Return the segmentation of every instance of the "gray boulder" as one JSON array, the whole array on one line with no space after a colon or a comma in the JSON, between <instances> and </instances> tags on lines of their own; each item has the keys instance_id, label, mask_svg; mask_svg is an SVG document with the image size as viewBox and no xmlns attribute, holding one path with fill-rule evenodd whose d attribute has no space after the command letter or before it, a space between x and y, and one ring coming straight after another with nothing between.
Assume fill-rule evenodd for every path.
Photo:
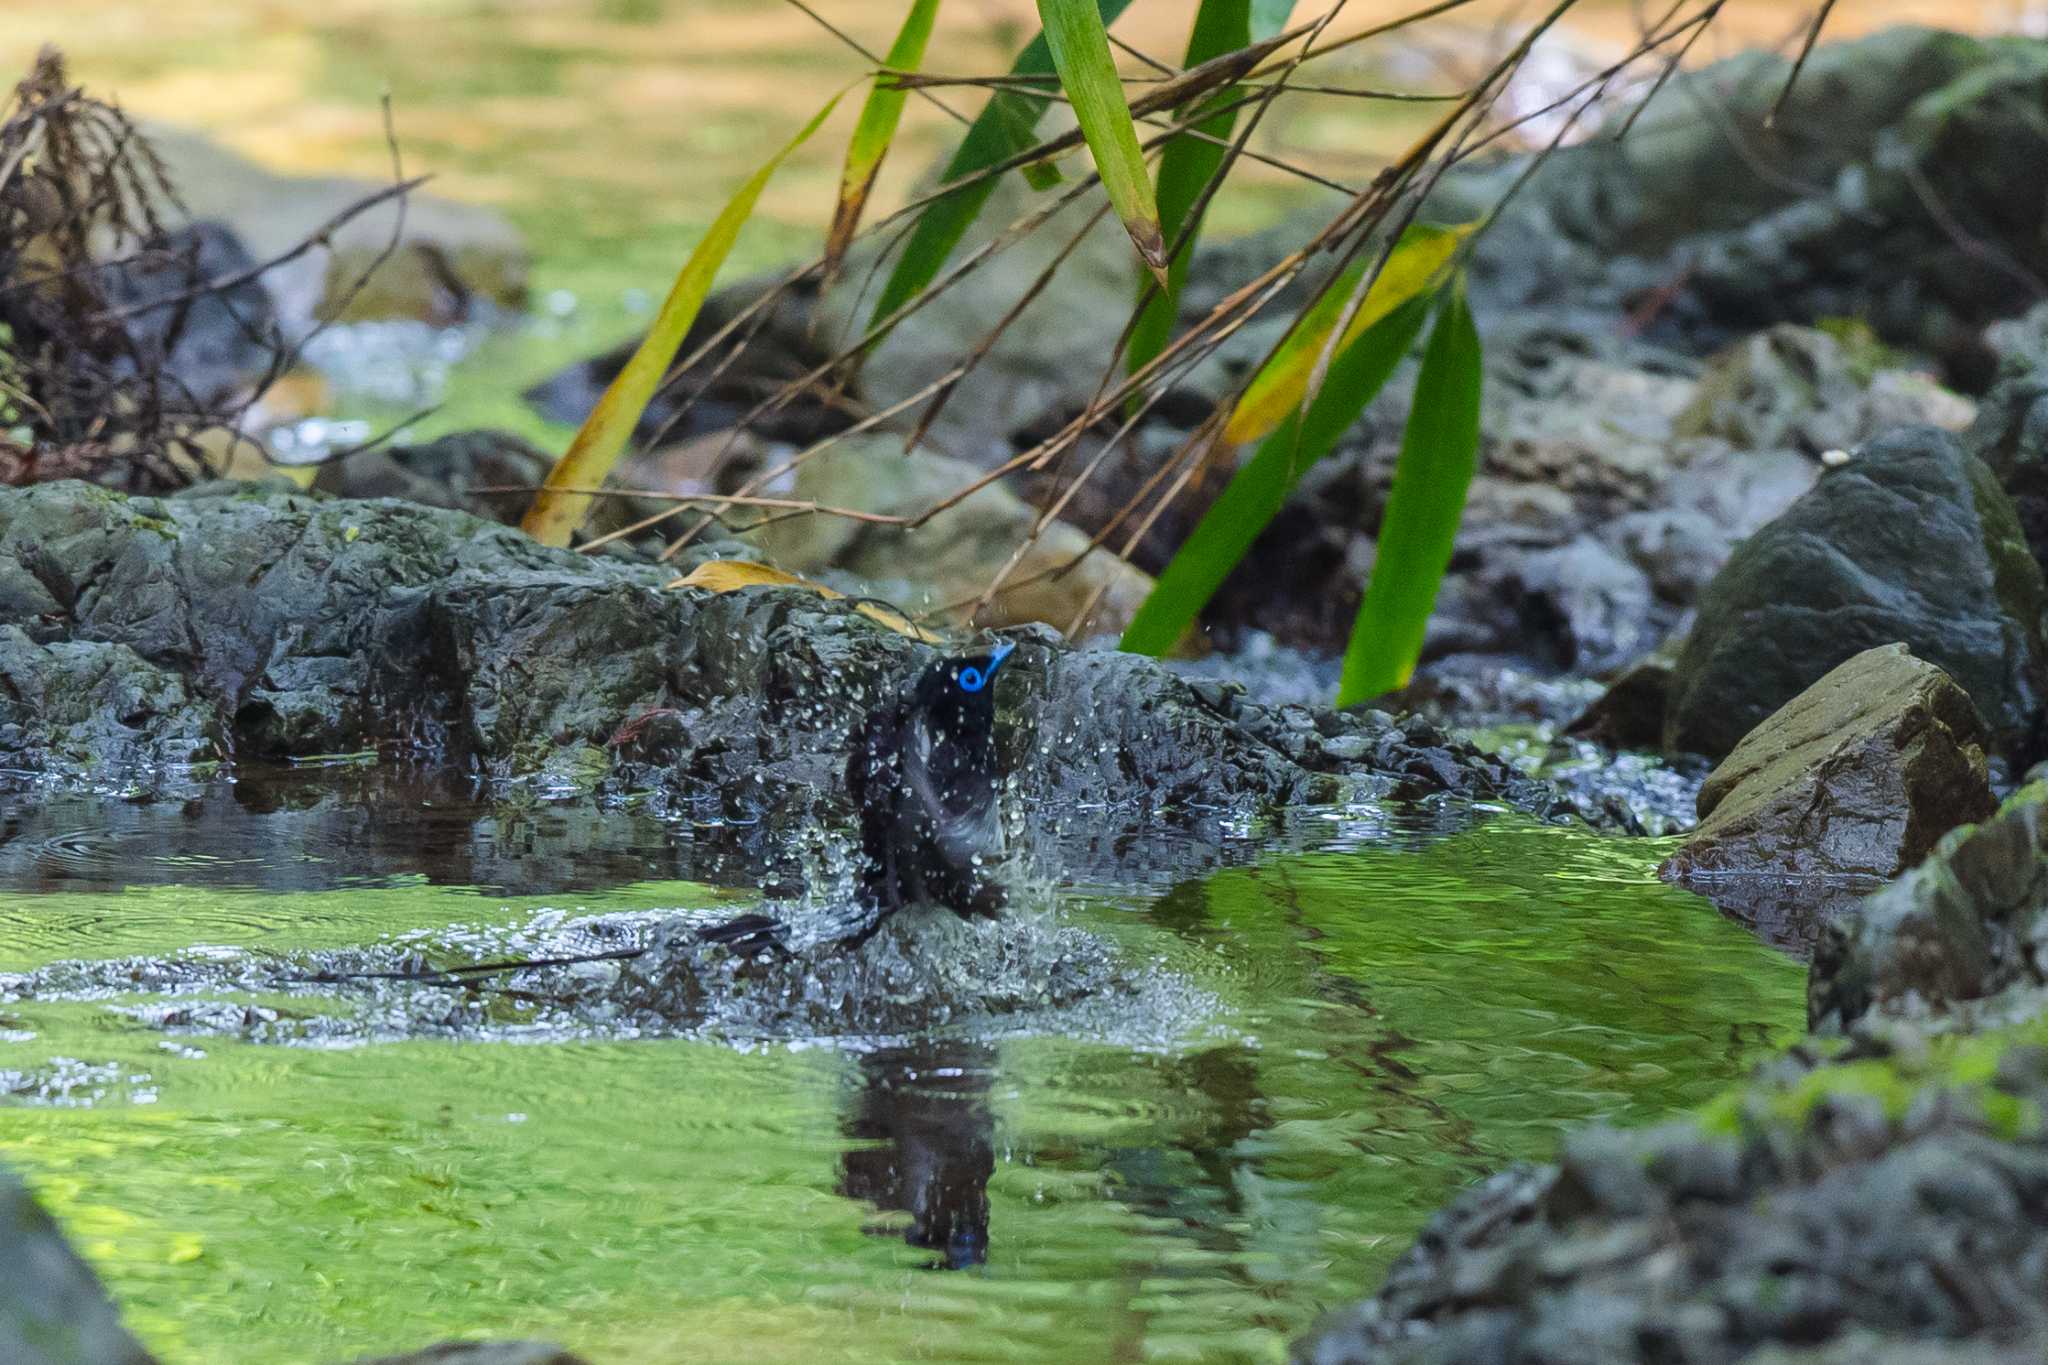
<instances>
[{"instance_id":1,"label":"gray boulder","mask_svg":"<svg viewBox=\"0 0 2048 1365\"><path fill-rule=\"evenodd\" d=\"M1866 318L1884 341L1942 359L1949 380L1975 389L1989 382L1994 364L1980 329L2032 300L2048 268L2048 208L1998 169L2048 160L2048 44L1901 27L1816 50L1772 128L1765 124L1787 83L1789 59L1775 53L1751 52L1668 81L1625 139L1595 138L1555 156L1531 178L1475 253L1473 298L1478 314L1543 308L1599 332L1626 326L1644 340L1699 355L1777 322ZM1492 205L1527 165L1512 162L1447 179L1429 206L1443 222L1471 218Z\"/></svg>"},{"instance_id":2,"label":"gray boulder","mask_svg":"<svg viewBox=\"0 0 2048 1365\"><path fill-rule=\"evenodd\" d=\"M1797 1051L1702 1115L1645 1131L1583 1130L1568 1139L1557 1165L1507 1170L1470 1189L1437 1214L1393 1266L1376 1297L1333 1316L1294 1347L1297 1365L1657 1365L1734 1365L1739 1362L2003 1362L2048 1339L2048 1137L2038 1108L2048 1097L2048 1051L2020 1043L1995 1051L1992 1076L1928 1073L1922 1064L1875 1043L1828 1060ZM1871 1090L1877 1069L1890 1089Z\"/></svg>"},{"instance_id":3,"label":"gray boulder","mask_svg":"<svg viewBox=\"0 0 2048 1365\"><path fill-rule=\"evenodd\" d=\"M519 437L503 431L477 430L455 433L423 444L378 446L327 461L319 466L312 485L317 491L344 498L401 498L424 505L457 509L506 525L517 525L534 496L529 490L542 485L555 460ZM487 489L511 489L507 492L478 491Z\"/></svg>"},{"instance_id":4,"label":"gray boulder","mask_svg":"<svg viewBox=\"0 0 2048 1365\"><path fill-rule=\"evenodd\" d=\"M392 746L472 760L489 774L586 789L661 789L749 819L785 802L839 801L846 737L882 692L924 665L933 651L837 602L800 589L670 590L676 569L552 551L514 531L456 512L392 500L348 501L216 486L174 499L130 499L73 481L0 492L0 623L17 627L17 647L120 646L201 700L236 758L274 758ZM1147 659L1068 649L1049 634L1028 635L1000 696L1023 795L1134 812L1334 796L1348 778L1419 793L1452 790L1550 807L1556 793L1463 745L1401 733L1387 720L1255 705L1225 687L1182 680ZM5 728L30 756L57 714L49 698L13 698Z\"/></svg>"},{"instance_id":5,"label":"gray boulder","mask_svg":"<svg viewBox=\"0 0 2048 1365\"><path fill-rule=\"evenodd\" d=\"M2013 502L2023 536L2037 562L2048 564L2048 368L2004 380L1987 396L1964 440L1968 449L1986 463Z\"/></svg>"},{"instance_id":6,"label":"gray boulder","mask_svg":"<svg viewBox=\"0 0 2048 1365\"><path fill-rule=\"evenodd\" d=\"M2023 539L2011 504L1988 468L1940 429L1908 428L1867 443L1776 519L1741 544L1701 597L1699 615L1678 662L1665 728L1666 749L1723 757L1766 717L1835 666L1864 650L1898 641L1950 674L1973 699L2001 749L2022 754L2033 745L2044 698L2043 615L2048 589Z\"/></svg>"},{"instance_id":7,"label":"gray boulder","mask_svg":"<svg viewBox=\"0 0 2048 1365\"><path fill-rule=\"evenodd\" d=\"M125 323L140 355L157 366L161 398L175 410L219 411L262 378L284 348L273 305L262 284L250 279L238 287L138 313ZM240 276L256 264L230 227L208 221L194 223L140 244L129 243L123 255L103 265L99 279L109 307L142 307L183 296L212 280Z\"/></svg>"},{"instance_id":8,"label":"gray boulder","mask_svg":"<svg viewBox=\"0 0 2048 1365\"><path fill-rule=\"evenodd\" d=\"M1896 426L1921 423L1959 430L1975 415L1971 402L1938 386L1929 377L1896 367L1899 360L1871 342L1860 355L1834 333L1784 322L1737 343L1709 360L1693 400L1674 425L1680 437L1718 437L1742 449L1792 449L1811 455L1851 447Z\"/></svg>"},{"instance_id":9,"label":"gray boulder","mask_svg":"<svg viewBox=\"0 0 2048 1365\"><path fill-rule=\"evenodd\" d=\"M1832 670L1749 733L1707 779L1698 795L1699 826L1686 844L1659 868L1663 876L1680 879L1734 875L1891 877L1924 857L1940 837L1959 824L1988 816L1995 806L1987 779L1985 727L1968 697L1945 673L1896 644L1865 651Z\"/></svg>"},{"instance_id":10,"label":"gray boulder","mask_svg":"<svg viewBox=\"0 0 2048 1365\"><path fill-rule=\"evenodd\" d=\"M12 1365L150 1365L154 1358L127 1332L98 1278L65 1241L56 1225L15 1176L0 1169L0 1360Z\"/></svg>"},{"instance_id":11,"label":"gray boulder","mask_svg":"<svg viewBox=\"0 0 2048 1365\"><path fill-rule=\"evenodd\" d=\"M101 641L59 640L40 645L17 625L0 625L0 751L41 771L84 772L205 763L226 757L226 744L218 715L173 672L149 662L125 645Z\"/></svg>"},{"instance_id":12,"label":"gray boulder","mask_svg":"<svg viewBox=\"0 0 2048 1365\"><path fill-rule=\"evenodd\" d=\"M2048 784L2035 783L2016 793L1985 823L1955 831L1918 868L1866 899L1856 914L1838 919L1822 935L1809 970L1808 1021L1813 1028L1849 1028L1870 1013L1923 1014L1984 1000L2012 988L2037 988L2048 983Z\"/></svg>"}]
</instances>

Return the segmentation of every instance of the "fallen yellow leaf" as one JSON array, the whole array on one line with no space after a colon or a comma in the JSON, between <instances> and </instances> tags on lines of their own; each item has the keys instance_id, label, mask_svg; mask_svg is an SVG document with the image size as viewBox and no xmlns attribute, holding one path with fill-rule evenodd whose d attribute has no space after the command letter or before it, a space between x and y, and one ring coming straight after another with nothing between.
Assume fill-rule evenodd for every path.
<instances>
[{"instance_id":1,"label":"fallen yellow leaf","mask_svg":"<svg viewBox=\"0 0 2048 1365\"><path fill-rule=\"evenodd\" d=\"M809 591L828 599L843 599L846 595L829 587L760 563L736 559L709 560L665 586L669 588L694 588L720 594L751 587L791 587ZM918 626L903 613L885 604L868 599L855 599L854 606L857 611L890 630L927 644L941 644L940 637Z\"/></svg>"}]
</instances>

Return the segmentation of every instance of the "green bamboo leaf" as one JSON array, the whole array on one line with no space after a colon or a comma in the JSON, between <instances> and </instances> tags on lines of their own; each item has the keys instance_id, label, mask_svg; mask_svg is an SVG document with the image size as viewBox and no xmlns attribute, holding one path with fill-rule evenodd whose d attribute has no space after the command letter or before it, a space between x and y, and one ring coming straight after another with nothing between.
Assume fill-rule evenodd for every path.
<instances>
[{"instance_id":1,"label":"green bamboo leaf","mask_svg":"<svg viewBox=\"0 0 2048 1365\"><path fill-rule=\"evenodd\" d=\"M824 251L826 278L834 277L856 230L874 182L900 122L908 92L875 80L848 145L838 201ZM912 73L920 68L941 0L914 0L883 63L892 72Z\"/></svg>"},{"instance_id":2,"label":"green bamboo leaf","mask_svg":"<svg viewBox=\"0 0 2048 1365\"><path fill-rule=\"evenodd\" d=\"M1420 656L1426 625L1447 567L1477 460L1483 368L1481 344L1459 279L1447 293L1426 348L1379 535L1374 565L1345 655L1337 704L1346 707L1408 683Z\"/></svg>"},{"instance_id":3,"label":"green bamboo leaf","mask_svg":"<svg viewBox=\"0 0 2048 1365\"><path fill-rule=\"evenodd\" d=\"M1428 314L1428 298L1415 296L1379 320L1334 358L1327 381L1305 415L1297 412L1259 445L1253 456L1240 467L1167 566L1121 639L1121 649L1158 657L1174 645L1279 510L1305 470L1331 450L1412 347Z\"/></svg>"},{"instance_id":4,"label":"green bamboo leaf","mask_svg":"<svg viewBox=\"0 0 2048 1365\"><path fill-rule=\"evenodd\" d=\"M593 495L565 490L599 487L611 471L697 315L715 277L767 183L785 159L807 141L838 104L843 93L836 95L780 150L753 174L723 209L685 263L645 338L606 390L550 474L522 521L522 529L545 545L566 546L587 515Z\"/></svg>"},{"instance_id":5,"label":"green bamboo leaf","mask_svg":"<svg viewBox=\"0 0 2048 1365\"><path fill-rule=\"evenodd\" d=\"M1165 245L1153 188L1096 0L1038 0L1038 9L1055 68L1092 155L1105 190L1144 264L1158 279L1162 290L1167 286Z\"/></svg>"},{"instance_id":6,"label":"green bamboo leaf","mask_svg":"<svg viewBox=\"0 0 2048 1365\"><path fill-rule=\"evenodd\" d=\"M1247 388L1226 426L1226 439L1235 445L1248 444L1280 426L1287 416L1299 408L1330 333L1336 325L1369 263L1362 262L1343 273L1299 318L1289 334ZM1349 324L1340 346L1351 345L1363 332L1404 302L1434 291L1443 268L1476 223L1449 228L1415 223L1405 232L1374 281L1362 305Z\"/></svg>"},{"instance_id":7,"label":"green bamboo leaf","mask_svg":"<svg viewBox=\"0 0 2048 1365\"><path fill-rule=\"evenodd\" d=\"M890 316L932 282L994 191L995 179L991 178L960 187L926 206L876 302L870 324ZM1005 160L1033 145L1033 132L1050 102L1050 96L1016 90L1003 90L991 97L942 172L941 183L958 181ZM1011 68L1012 76L1052 75L1053 66L1048 42L1042 33L1023 49ZM1102 21L1106 26L1125 10L1132 0L1097 0Z\"/></svg>"},{"instance_id":8,"label":"green bamboo leaf","mask_svg":"<svg viewBox=\"0 0 2048 1365\"><path fill-rule=\"evenodd\" d=\"M1157 196L1162 234L1169 248L1180 236L1191 210L1221 166L1238 111L1234 95L1219 91L1203 107L1218 110L1194 126L1216 142L1186 132L1167 143L1161 155ZM1128 368L1134 373L1157 357L1170 339L1199 224L1170 262L1165 287L1151 296L1135 328L1128 348ZM1247 45L1252 41L1252 0L1203 0L1192 29L1183 65L1186 69Z\"/></svg>"}]
</instances>

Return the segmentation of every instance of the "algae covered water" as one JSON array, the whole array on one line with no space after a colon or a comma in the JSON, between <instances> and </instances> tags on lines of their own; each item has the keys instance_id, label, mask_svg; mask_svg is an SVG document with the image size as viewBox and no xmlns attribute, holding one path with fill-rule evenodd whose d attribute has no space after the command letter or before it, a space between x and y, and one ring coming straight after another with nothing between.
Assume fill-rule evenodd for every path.
<instances>
[{"instance_id":1,"label":"algae covered water","mask_svg":"<svg viewBox=\"0 0 2048 1365\"><path fill-rule=\"evenodd\" d=\"M657 1037L623 1027L537 1028L508 1000L461 1034L381 1042L278 1029L327 1008L302 990L264 989L263 964L392 941L483 942L516 927L646 911L722 913L755 897L724 832L644 809L482 797L465 787L346 767L199 789L180 801L125 804L80 796L17 802L0 856L0 1158L23 1172L103 1276L143 1340L168 1361L331 1361L459 1336L545 1336L604 1362L703 1360L1272 1360L1323 1310L1364 1293L1454 1188L1505 1162L1549 1157L1561 1128L1595 1118L1644 1123L1700 1102L1801 1029L1803 970L1652 875L1655 847L1460 810L1305 812L1282 827L1154 842L1147 857L1080 847L1026 913L1105 944L1157 1005L1141 1018L1055 1007L1005 1027L880 1037ZM164 974L169 959L242 964L234 984Z\"/></svg>"}]
</instances>

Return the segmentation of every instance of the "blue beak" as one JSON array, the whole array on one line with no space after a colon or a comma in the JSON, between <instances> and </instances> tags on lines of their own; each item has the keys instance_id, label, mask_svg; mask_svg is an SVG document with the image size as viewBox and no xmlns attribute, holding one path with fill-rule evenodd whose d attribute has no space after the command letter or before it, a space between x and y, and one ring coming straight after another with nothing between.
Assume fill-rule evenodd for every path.
<instances>
[{"instance_id":1,"label":"blue beak","mask_svg":"<svg viewBox=\"0 0 2048 1365\"><path fill-rule=\"evenodd\" d=\"M1015 641L1008 640L998 640L991 652L988 674L991 679L999 667L1016 649Z\"/></svg>"}]
</instances>

